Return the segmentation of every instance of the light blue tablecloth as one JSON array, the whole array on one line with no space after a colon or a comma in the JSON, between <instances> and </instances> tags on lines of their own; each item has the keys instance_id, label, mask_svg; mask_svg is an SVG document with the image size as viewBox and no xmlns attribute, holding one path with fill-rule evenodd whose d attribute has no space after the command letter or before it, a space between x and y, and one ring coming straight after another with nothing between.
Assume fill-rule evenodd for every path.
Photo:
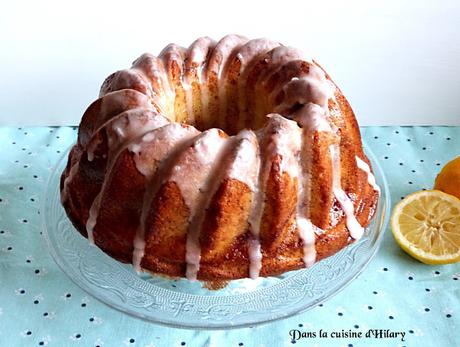
<instances>
[{"instance_id":1,"label":"light blue tablecloth","mask_svg":"<svg viewBox=\"0 0 460 347\"><path fill-rule=\"evenodd\" d=\"M76 138L76 130L70 127L54 128L42 127L38 128L0 128L0 346L255 346L290 346L294 345L342 346L460 346L460 264L441 266L426 266L407 256L394 242L390 230L386 232L381 249L361 276L344 290L321 306L300 315L273 323L249 328L226 331L196 331L168 328L141 321L109 308L79 289L56 265L49 254L40 226L40 204L46 181L51 169L61 155ZM460 127L369 127L362 129L364 139L377 156L387 176L393 204L412 191L431 187L436 174L447 161L460 154ZM405 332L404 341L399 338L330 338L331 333L347 331L366 333L370 329L388 329L392 332ZM319 334L320 329L328 333L329 338L307 338L293 341L289 334L292 329Z\"/></svg>"}]
</instances>

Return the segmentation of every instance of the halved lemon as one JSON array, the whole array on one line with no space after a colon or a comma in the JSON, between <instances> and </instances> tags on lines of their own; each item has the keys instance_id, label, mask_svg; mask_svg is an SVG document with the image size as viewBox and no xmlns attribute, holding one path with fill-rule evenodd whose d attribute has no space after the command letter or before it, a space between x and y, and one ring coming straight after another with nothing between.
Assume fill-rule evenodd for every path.
<instances>
[{"instance_id":1,"label":"halved lemon","mask_svg":"<svg viewBox=\"0 0 460 347\"><path fill-rule=\"evenodd\" d=\"M433 189L442 191L446 193L450 194L460 199L460 157L457 157L449 162L445 165L437 176L435 180L435 184Z\"/></svg>"},{"instance_id":2,"label":"halved lemon","mask_svg":"<svg viewBox=\"0 0 460 347\"><path fill-rule=\"evenodd\" d=\"M401 201L394 207L391 218L391 226L394 237L399 246L411 256L426 264L448 264L460 261L460 200L454 196L435 190L430 190L426 191L419 191L411 194Z\"/></svg>"}]
</instances>

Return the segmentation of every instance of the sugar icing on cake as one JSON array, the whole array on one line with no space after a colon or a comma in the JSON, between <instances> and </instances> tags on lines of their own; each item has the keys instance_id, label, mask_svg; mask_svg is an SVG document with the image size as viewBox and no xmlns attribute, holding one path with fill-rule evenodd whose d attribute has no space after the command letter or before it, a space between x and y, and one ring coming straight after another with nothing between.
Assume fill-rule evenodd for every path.
<instances>
[{"instance_id":1,"label":"sugar icing on cake","mask_svg":"<svg viewBox=\"0 0 460 347\"><path fill-rule=\"evenodd\" d=\"M308 266L335 253L361 237L375 210L379 190L368 161L363 151L357 122L345 97L320 66L300 51L266 39L249 40L241 36L229 35L217 42L207 37L199 38L187 49L174 44L167 45L159 55L144 54L134 62L131 69L115 72L104 81L99 98L88 107L81 121L78 140L71 152L61 182L61 199L68 215L79 232L115 259L132 263L136 269L177 277L210 281L274 275Z\"/></svg>"}]
</instances>

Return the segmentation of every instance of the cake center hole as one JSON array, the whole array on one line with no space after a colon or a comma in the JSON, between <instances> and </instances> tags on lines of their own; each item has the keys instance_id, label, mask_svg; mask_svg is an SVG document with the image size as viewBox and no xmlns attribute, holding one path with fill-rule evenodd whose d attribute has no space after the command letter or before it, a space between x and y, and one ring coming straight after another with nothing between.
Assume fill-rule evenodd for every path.
<instances>
[{"instance_id":1,"label":"cake center hole","mask_svg":"<svg viewBox=\"0 0 460 347\"><path fill-rule=\"evenodd\" d=\"M174 117L173 121L184 123L194 126L201 131L213 128L220 128L229 135L234 135L244 129L248 129L257 130L263 127L268 118L266 117L275 107L265 93L248 92L244 95L238 90L237 86L227 83L226 96L224 97L212 90L212 82L207 88L211 89L206 91L204 86L194 83L190 86L185 85L177 87L173 105L173 113Z\"/></svg>"}]
</instances>

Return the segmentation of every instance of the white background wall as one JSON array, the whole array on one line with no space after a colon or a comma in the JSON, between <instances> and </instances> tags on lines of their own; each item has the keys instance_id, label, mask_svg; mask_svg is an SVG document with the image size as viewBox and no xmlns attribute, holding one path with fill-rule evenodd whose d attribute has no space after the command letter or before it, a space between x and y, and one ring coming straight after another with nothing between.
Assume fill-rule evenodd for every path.
<instances>
[{"instance_id":1,"label":"white background wall","mask_svg":"<svg viewBox=\"0 0 460 347\"><path fill-rule=\"evenodd\" d=\"M157 53L170 41L187 46L197 37L207 35L217 39L228 33L239 33L251 38L266 37L300 48L309 53L324 66L349 99L362 125L401 124L460 124L460 2L455 0L433 1L290 1L286 0L266 1L235 0L227 1L133 1L129 2L107 1L0 1L0 125L38 125L77 124L86 106L96 97L101 83L106 76L116 70L128 67L135 58L145 51Z\"/></svg>"}]
</instances>

